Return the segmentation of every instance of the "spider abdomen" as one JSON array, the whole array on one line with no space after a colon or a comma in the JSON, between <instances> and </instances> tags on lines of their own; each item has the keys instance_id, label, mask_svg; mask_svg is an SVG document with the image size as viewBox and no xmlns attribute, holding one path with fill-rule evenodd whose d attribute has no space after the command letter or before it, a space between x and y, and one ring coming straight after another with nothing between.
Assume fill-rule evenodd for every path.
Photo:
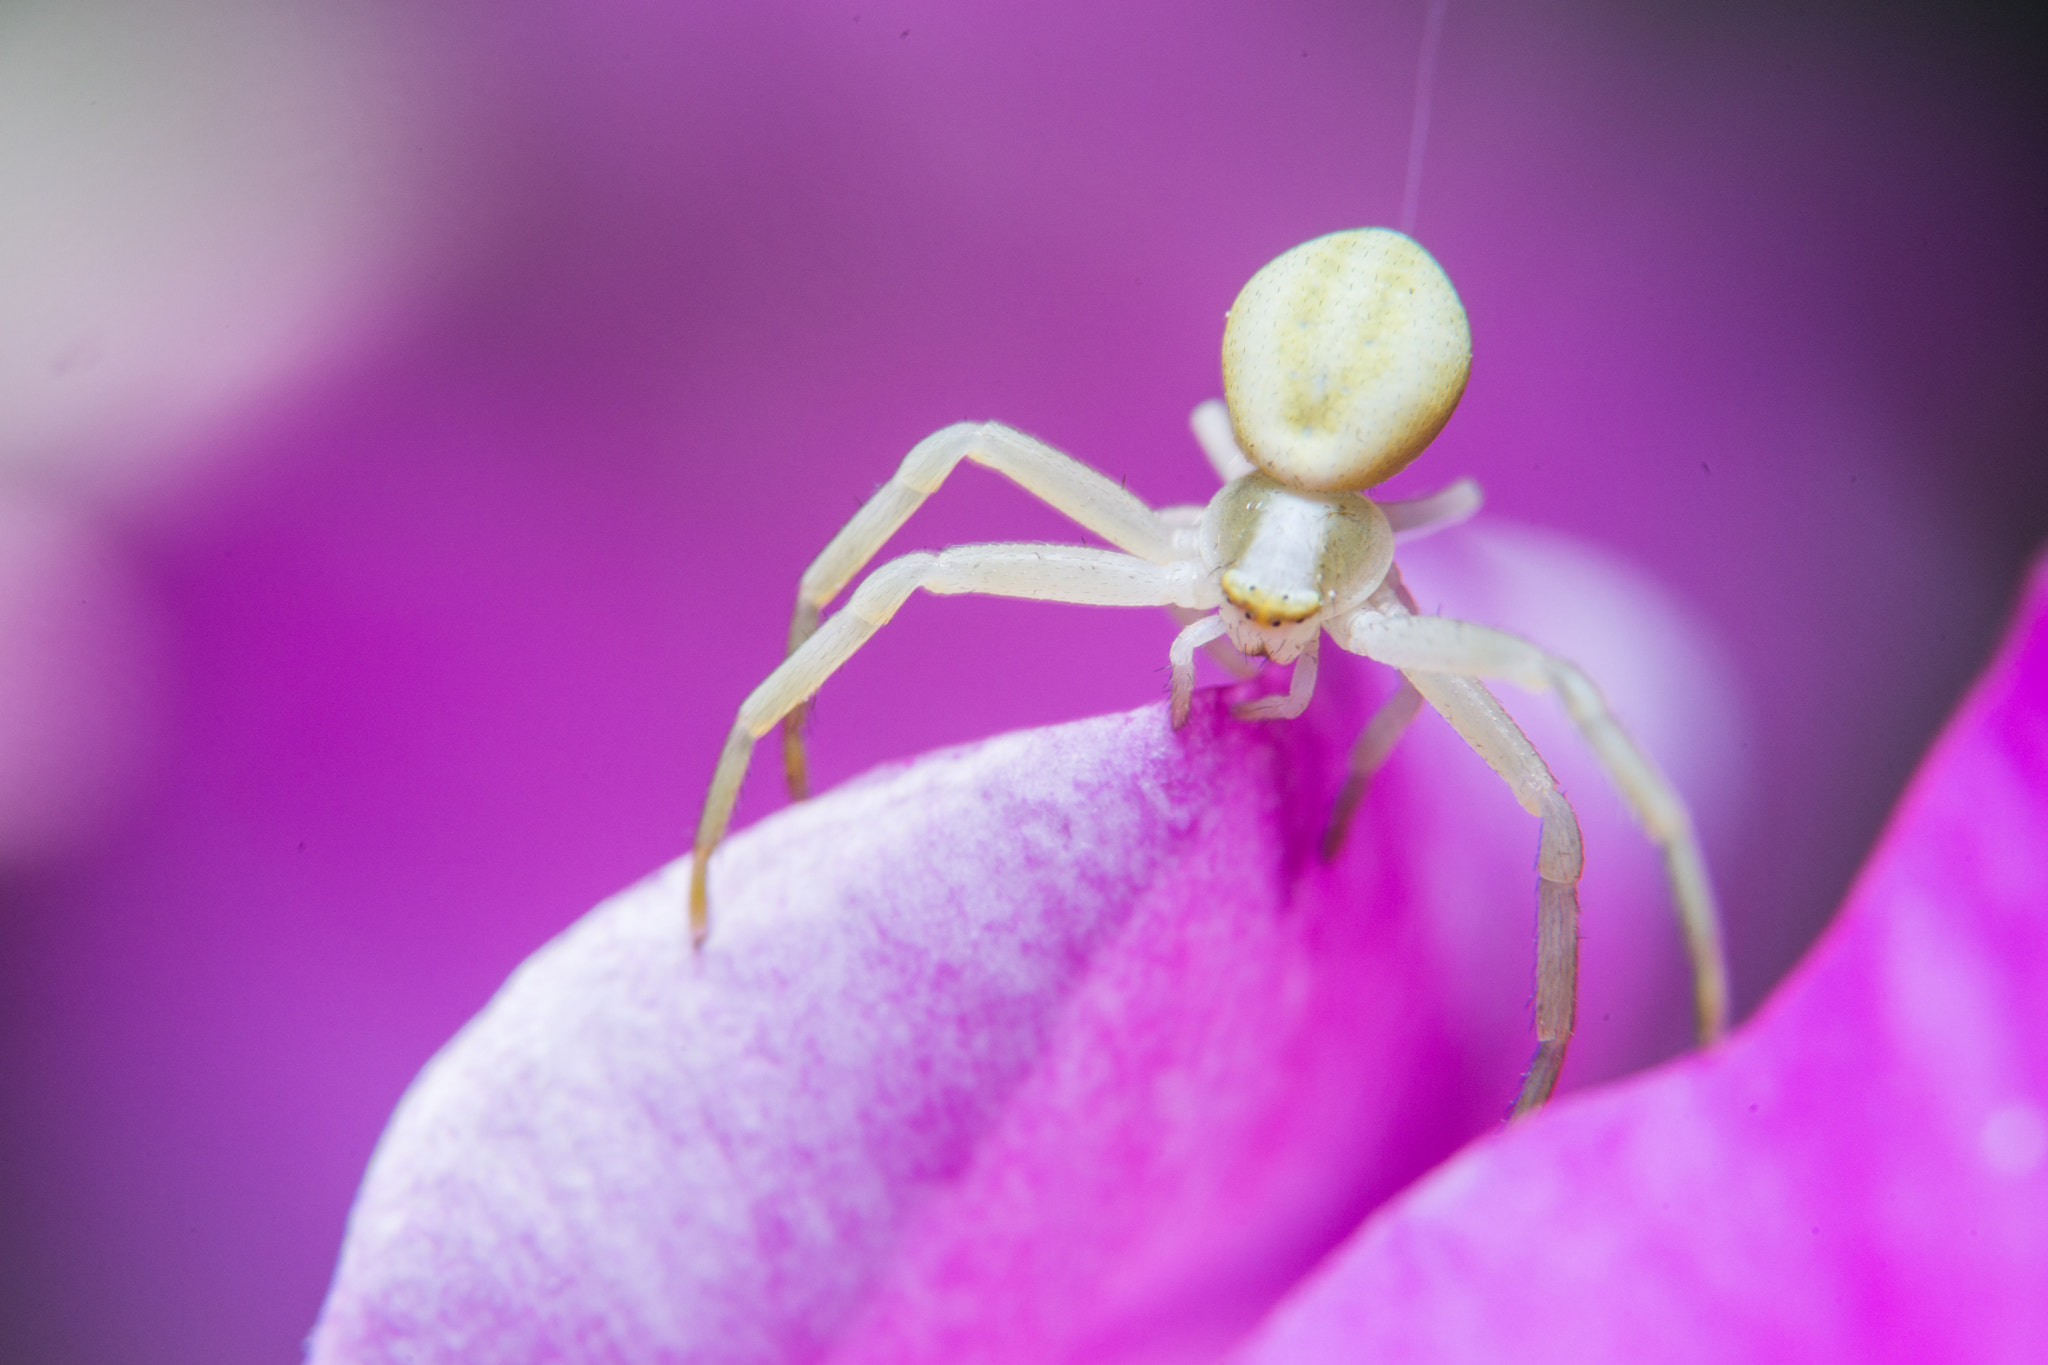
<instances>
[{"instance_id":1,"label":"spider abdomen","mask_svg":"<svg viewBox=\"0 0 2048 1365\"><path fill-rule=\"evenodd\" d=\"M1425 449L1447 421L1466 385L1471 353L1468 320L1454 288L1435 260L1409 237L1386 229L1368 228L1330 234L1293 248L1258 271L1239 294L1228 316L1223 343L1223 384L1238 444L1255 465L1286 485L1314 491L1367 489L1389 479Z\"/></svg>"}]
</instances>

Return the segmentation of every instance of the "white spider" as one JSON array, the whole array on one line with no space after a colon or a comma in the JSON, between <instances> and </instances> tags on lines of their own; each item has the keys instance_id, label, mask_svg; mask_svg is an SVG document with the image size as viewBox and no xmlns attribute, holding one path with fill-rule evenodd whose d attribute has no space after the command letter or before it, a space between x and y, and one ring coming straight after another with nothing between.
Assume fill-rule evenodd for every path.
<instances>
[{"instance_id":1,"label":"white spider","mask_svg":"<svg viewBox=\"0 0 2048 1365\"><path fill-rule=\"evenodd\" d=\"M1692 966L1697 1027L1703 1042L1721 1033L1728 1001L1717 913L1688 810L1666 779L1618 725L1598 691L1576 667L1502 631L1419 613L1394 564L1395 538L1469 517L1480 499L1469 479L1427 500L1376 503L1364 494L1412 462L1444 426L1465 388L1471 355L1467 317L1446 275L1417 243L1384 228L1334 233L1294 248L1257 272L1231 307L1222 341L1225 402L1200 405L1191 426L1225 485L1207 506L1152 510L1108 478L1034 438L997 423L953 425L923 440L802 576L786 660L745 701L716 768L697 832L690 894L693 942L708 935L707 862L725 832L755 742L783 721L788 782L799 798L806 786L801 727L806 701L919 588L1094 604L1172 607L1186 622L1170 648L1173 725L1188 718L1195 648L1226 638L1243 654L1295 665L1288 692L1238 706L1241 718L1294 718L1313 694L1320 637L1400 670L1405 681L1358 741L1325 847L1332 851L1366 782L1425 700L1505 779L1521 806L1540 820L1536 1026L1539 1045L1515 1106L1517 1116L1543 1103L1555 1085L1574 1022L1581 836L1574 812L1533 745L1479 679L1494 678L1556 694L1643 828L1662 848ZM820 612L964 458L994 468L1119 549L1026 543L970 545L896 558L867 576L841 611L819 626Z\"/></svg>"}]
</instances>

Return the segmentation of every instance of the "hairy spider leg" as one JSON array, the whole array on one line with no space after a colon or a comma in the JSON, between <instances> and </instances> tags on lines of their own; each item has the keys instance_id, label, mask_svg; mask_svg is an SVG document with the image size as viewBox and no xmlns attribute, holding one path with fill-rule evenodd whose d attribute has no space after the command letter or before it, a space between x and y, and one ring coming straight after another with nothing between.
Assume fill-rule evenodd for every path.
<instances>
[{"instance_id":1,"label":"hairy spider leg","mask_svg":"<svg viewBox=\"0 0 2048 1365\"><path fill-rule=\"evenodd\" d=\"M1091 605L1212 607L1221 599L1193 557L1162 565L1132 555L1089 547L1039 544L981 544L905 556L885 563L860 584L845 607L827 620L744 701L718 762L697 830L691 879L690 916L693 944L701 945L708 933L707 871L710 856L725 834L755 743L810 697L920 588L939 594L978 593Z\"/></svg>"},{"instance_id":2,"label":"hairy spider leg","mask_svg":"<svg viewBox=\"0 0 2048 1365\"><path fill-rule=\"evenodd\" d=\"M1369 620L1434 620L1410 615L1402 601L1406 591L1396 583L1382 586L1365 608L1339 624L1338 644L1401 669L1407 686L1434 708L1505 782L1523 809L1539 819L1536 1015L1537 1048L1510 1116L1519 1117L1541 1106L1550 1096L1560 1075L1574 1027L1578 946L1577 886L1583 866L1583 843L1577 817L1544 760L1512 717L1479 679L1447 670L1426 671L1360 646L1359 629Z\"/></svg>"},{"instance_id":3,"label":"hairy spider leg","mask_svg":"<svg viewBox=\"0 0 2048 1365\"><path fill-rule=\"evenodd\" d=\"M1574 1027L1578 946L1577 884L1583 867L1582 839L1576 815L1539 753L1495 697L1476 679L1445 673L1407 672L1410 683L1505 780L1524 809L1539 818L1537 971L1535 999L1537 1049L1513 1108L1512 1118L1528 1113L1546 1102L1559 1077Z\"/></svg>"},{"instance_id":4,"label":"hairy spider leg","mask_svg":"<svg viewBox=\"0 0 2048 1365\"><path fill-rule=\"evenodd\" d=\"M1001 423L957 423L929 436L910 451L895 474L832 539L802 576L788 636L788 653L793 656L818 628L821 611L868 563L964 458L995 470L1118 548L1153 564L1168 564L1186 557L1190 540L1118 483L1051 446ZM783 720L784 772L792 796L802 800L809 792L803 732L807 706L800 704Z\"/></svg>"},{"instance_id":5,"label":"hairy spider leg","mask_svg":"<svg viewBox=\"0 0 2048 1365\"><path fill-rule=\"evenodd\" d=\"M1710 1043L1725 1030L1728 1010L1728 983L1718 911L1690 814L1669 781L1625 731L1593 684L1577 667L1505 632L1456 620L1410 614L1392 593L1383 592L1347 622L1346 647L1404 671L1427 699L1436 702L1423 680L1433 674L1502 679L1531 691L1555 693L1641 828L1661 848L1693 974L1695 1021L1699 1040Z\"/></svg>"}]
</instances>

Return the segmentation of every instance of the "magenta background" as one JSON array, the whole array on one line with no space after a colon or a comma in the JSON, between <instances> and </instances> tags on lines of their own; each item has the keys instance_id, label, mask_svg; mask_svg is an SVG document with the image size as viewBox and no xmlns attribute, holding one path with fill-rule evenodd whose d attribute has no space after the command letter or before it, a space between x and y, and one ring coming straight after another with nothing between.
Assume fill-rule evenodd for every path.
<instances>
[{"instance_id":1,"label":"magenta background","mask_svg":"<svg viewBox=\"0 0 2048 1365\"><path fill-rule=\"evenodd\" d=\"M0 1153L0 1358L29 1361L251 1362L292 1358L324 1291L349 1197L381 1124L411 1074L528 952L599 897L680 852L731 709L776 656L800 567L916 437L957 418L999 416L1064 445L1157 502L1204 499L1211 479L1184 432L1186 409L1215 390L1220 316L1249 271L1299 239L1398 213L1422 3L1381 6L797 6L513 5L440 12L415 38L459 70L501 201L473 248L381 343L237 434L200 495L105 514L161 624L165 734L123 809L66 854L7 871L0 948L5 1153ZM1452 3L1417 231L1460 285L1478 352L1467 403L1412 484L1476 474L1500 515L1575 531L1650 566L1714 622L1745 670L1759 801L1742 827L1705 831L1730 905L1739 994L1747 1009L1819 928L1926 739L1987 651L2047 511L2040 469L2048 332L2040 99L2020 93L2035 36L1987 9L1939 24L1914 10L1646 19L1638 6ZM1146 702L1163 689L1164 618L1011 604L918 602L825 695L815 736L821 782L935 745ZM906 542L1069 534L1056 518L970 471L916 523ZM757 779L742 821L780 800Z\"/></svg>"}]
</instances>

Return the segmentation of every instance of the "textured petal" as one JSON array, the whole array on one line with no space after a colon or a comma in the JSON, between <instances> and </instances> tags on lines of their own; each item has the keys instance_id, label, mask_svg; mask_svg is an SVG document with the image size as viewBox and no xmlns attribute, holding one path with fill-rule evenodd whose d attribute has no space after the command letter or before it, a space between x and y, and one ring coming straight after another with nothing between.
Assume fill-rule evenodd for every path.
<instances>
[{"instance_id":1,"label":"textured petal","mask_svg":"<svg viewBox=\"0 0 2048 1365\"><path fill-rule=\"evenodd\" d=\"M1274 1238L1294 1219L1356 1216L1374 1191L1358 1188L1325 1213L1329 1190L1296 1168L1339 1143L1342 1167L1361 1169L1392 1136L1369 1113L1397 1113L1430 1054L1427 1021L1398 1023L1409 1065L1391 1075L1360 1074L1354 1037L1406 1003L1420 966L1406 953L1361 951L1378 915L1330 915L1348 896L1291 899L1306 848L1278 774L1304 757L1296 729L1222 724L1213 697L1184 736L1170 734L1158 709L1009 737L834 794L727 846L713 880L718 930L701 962L689 960L677 867L614 900L532 961L415 1087L386 1139L359 1207L315 1359L389 1356L430 1341L436 1358L795 1359L811 1355L841 1331L909 1222L977 1160L977 1147L1021 1085L1033 1092L1003 1126L1024 1153L985 1155L1016 1181L988 1198L1022 1200L1121 1195L1117 1223L1141 1223L1158 1194L1142 1169L1123 1190L1050 1190L1044 1177L1062 1154L1034 1152L1076 1101L1111 1098L1122 1111L1081 1131L1111 1148L1151 1127L1166 1183L1208 1154L1185 1149L1230 1119L1306 1150L1298 1163L1278 1151L1257 1188L1217 1179L1203 1193L1245 1209L1276 1202ZM1063 1031L1119 1044L1094 1053L1049 1045ZM1302 1072L1343 1066L1346 1085L1314 1086ZM1031 1074L1049 1047L1068 1065L1051 1077ZM1191 974L1237 968L1190 994ZM1312 1113L1333 1090L1349 1112Z\"/></svg>"},{"instance_id":2,"label":"textured petal","mask_svg":"<svg viewBox=\"0 0 2048 1365\"><path fill-rule=\"evenodd\" d=\"M716 932L701 960L686 950L678 866L610 901L529 962L416 1082L377 1151L313 1348L315 1361L1203 1359L1226 1348L1369 1211L1501 1115L1526 1052L1533 825L1442 725L1426 720L1376 786L1339 860L1318 860L1321 827L1376 670L1332 659L1316 708L1296 723L1253 725L1228 719L1225 693L1203 693L1188 731L1171 733L1161 707L1006 737L883 772L755 826L727 843L712 871ZM1588 906L1662 922L1655 860L1619 856L1639 838L1595 802L1587 840L1615 863ZM1665 605L1552 544L1550 568L1607 584L1611 645L1639 639ZM1679 980L1676 957L1642 951L1607 962L1621 999ZM1441 580L1483 606L1492 577L1444 559ZM1510 578L1532 562L1524 545L1495 568Z\"/></svg>"},{"instance_id":3,"label":"textured petal","mask_svg":"<svg viewBox=\"0 0 2048 1365\"><path fill-rule=\"evenodd\" d=\"M1555 1109L1463 1155L1381 1213L1280 1309L1242 1359L1267 1365L1344 1361L2032 1360L2048 1340L2048 877L2048 569L2038 573L2014 635L1923 768L1837 922L1793 977L1728 1046Z\"/></svg>"}]
</instances>

